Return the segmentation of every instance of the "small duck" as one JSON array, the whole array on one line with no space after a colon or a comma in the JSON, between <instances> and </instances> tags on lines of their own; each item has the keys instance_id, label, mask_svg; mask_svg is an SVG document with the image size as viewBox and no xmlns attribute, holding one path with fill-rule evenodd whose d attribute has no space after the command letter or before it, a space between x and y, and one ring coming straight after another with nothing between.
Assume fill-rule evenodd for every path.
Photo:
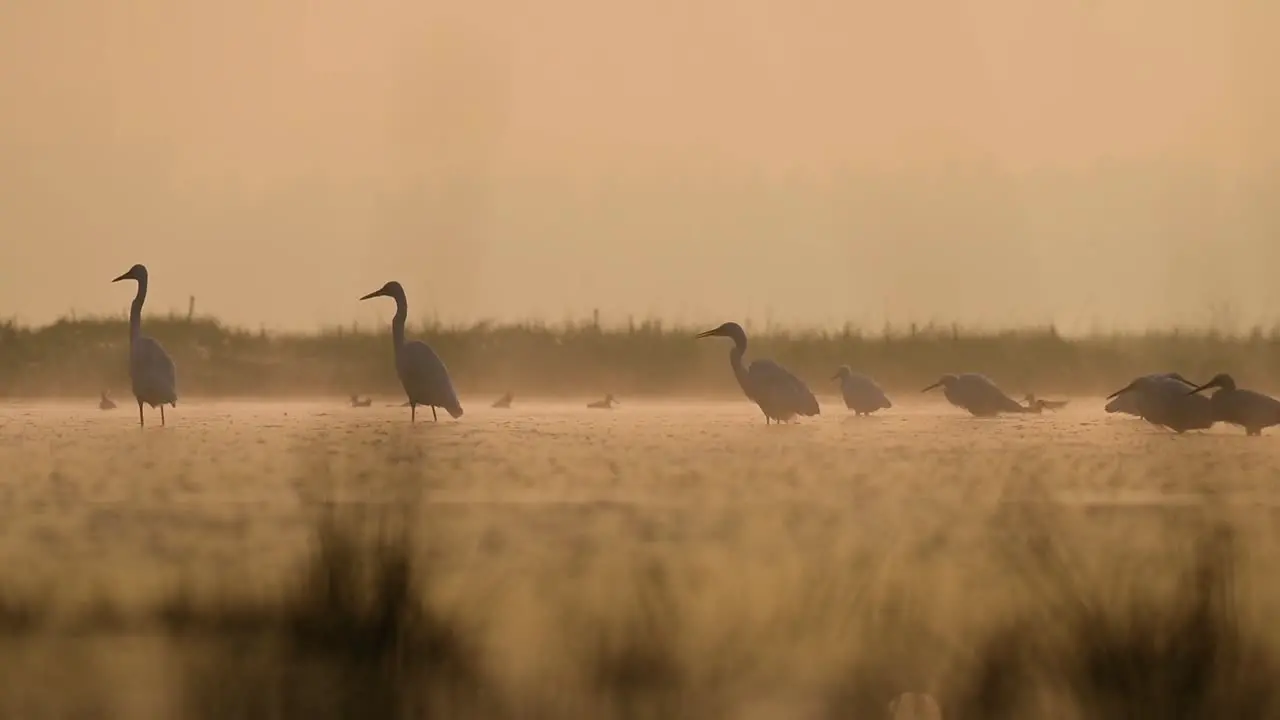
<instances>
[{"instance_id":1,"label":"small duck","mask_svg":"<svg viewBox=\"0 0 1280 720\"><path fill-rule=\"evenodd\" d=\"M102 410L109 410L114 409L117 407L116 403L109 398L107 391L103 390L100 394L101 399L98 407Z\"/></svg>"},{"instance_id":2,"label":"small duck","mask_svg":"<svg viewBox=\"0 0 1280 720\"><path fill-rule=\"evenodd\" d=\"M503 409L510 408L513 400L513 394L508 390L504 395L494 402L491 407Z\"/></svg>"},{"instance_id":3,"label":"small duck","mask_svg":"<svg viewBox=\"0 0 1280 720\"><path fill-rule=\"evenodd\" d=\"M612 394L607 394L605 399L587 404L587 408L594 409L611 409L614 404L619 404Z\"/></svg>"}]
</instances>

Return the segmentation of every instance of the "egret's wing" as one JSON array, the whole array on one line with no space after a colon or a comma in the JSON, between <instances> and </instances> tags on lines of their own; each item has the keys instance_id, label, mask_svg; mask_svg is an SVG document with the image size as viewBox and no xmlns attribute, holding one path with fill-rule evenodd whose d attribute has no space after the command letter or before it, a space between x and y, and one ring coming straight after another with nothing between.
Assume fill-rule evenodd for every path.
<instances>
[{"instance_id":1,"label":"egret's wing","mask_svg":"<svg viewBox=\"0 0 1280 720\"><path fill-rule=\"evenodd\" d=\"M891 407L891 403L881 387L871 377L860 374L856 374L851 378L855 384L856 391L869 402L879 402L883 408Z\"/></svg>"},{"instance_id":2,"label":"egret's wing","mask_svg":"<svg viewBox=\"0 0 1280 720\"><path fill-rule=\"evenodd\" d=\"M403 352L403 379L410 398L417 402L430 404L445 408L453 414L461 415L461 407L445 365L436 353L427 345L419 341L412 341L405 344Z\"/></svg>"},{"instance_id":3,"label":"egret's wing","mask_svg":"<svg viewBox=\"0 0 1280 720\"><path fill-rule=\"evenodd\" d=\"M175 364L159 342L150 337L142 336L135 341L133 349L133 359L140 384L146 388L150 393L167 402L176 402L176 369Z\"/></svg>"},{"instance_id":4,"label":"egret's wing","mask_svg":"<svg viewBox=\"0 0 1280 720\"><path fill-rule=\"evenodd\" d=\"M774 407L784 407L800 415L816 415L820 412L817 400L805 383L781 366L770 360L757 360L752 362L748 370L749 381L753 389L761 396L756 399L763 405Z\"/></svg>"}]
</instances>

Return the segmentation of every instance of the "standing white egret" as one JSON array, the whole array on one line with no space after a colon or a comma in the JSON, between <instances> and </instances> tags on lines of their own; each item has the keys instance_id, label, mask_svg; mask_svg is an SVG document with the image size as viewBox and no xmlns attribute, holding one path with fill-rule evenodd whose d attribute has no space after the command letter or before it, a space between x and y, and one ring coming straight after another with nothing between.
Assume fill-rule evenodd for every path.
<instances>
[{"instance_id":1,"label":"standing white egret","mask_svg":"<svg viewBox=\"0 0 1280 720\"><path fill-rule=\"evenodd\" d=\"M891 408L892 404L878 384L868 376L853 372L849 365L842 365L831 379L839 379L841 383L841 392L847 408L855 410L856 415L868 415L878 410Z\"/></svg>"},{"instance_id":2,"label":"standing white egret","mask_svg":"<svg viewBox=\"0 0 1280 720\"><path fill-rule=\"evenodd\" d=\"M458 399L445 365L436 353L426 344L420 341L406 341L404 330L407 313L407 300L402 286L397 281L390 281L378 290L361 297L361 301L376 297L390 297L396 301L396 313L392 321L392 335L397 372L408 398L411 411L411 421L416 423L416 405L431 406L434 420L438 420L436 408L443 408L455 419L463 416L463 409Z\"/></svg>"},{"instance_id":3,"label":"standing white egret","mask_svg":"<svg viewBox=\"0 0 1280 720\"><path fill-rule=\"evenodd\" d=\"M176 369L172 360L159 343L152 338L140 334L141 313L148 289L148 270L143 264L135 264L132 268L112 281L133 280L137 281L137 291L130 310L130 355L129 362L132 390L138 404L140 426L144 426L143 403L149 404L153 408L159 407L163 426L165 425L164 404L176 406Z\"/></svg>"},{"instance_id":4,"label":"standing white egret","mask_svg":"<svg viewBox=\"0 0 1280 720\"><path fill-rule=\"evenodd\" d=\"M1142 404L1143 392L1122 392L1113 394L1104 409L1109 414L1120 413L1143 418ZM1187 388L1192 388L1196 385L1176 372L1150 374L1140 377L1153 379L1162 378L1172 380L1182 384ZM1143 381L1139 384L1139 378L1135 378L1129 387L1147 383L1150 381Z\"/></svg>"},{"instance_id":5,"label":"standing white egret","mask_svg":"<svg viewBox=\"0 0 1280 720\"><path fill-rule=\"evenodd\" d=\"M714 337L729 337L735 342L730 354L730 363L736 378L747 397L756 403L765 415L767 425L772 420L779 422L789 421L798 415L805 416L815 416L821 414L818 402L804 382L775 362L765 359L754 360L749 367L744 366L742 359L747 346L747 337L742 327L734 322L727 322L714 329L698 334L697 338Z\"/></svg>"}]
</instances>

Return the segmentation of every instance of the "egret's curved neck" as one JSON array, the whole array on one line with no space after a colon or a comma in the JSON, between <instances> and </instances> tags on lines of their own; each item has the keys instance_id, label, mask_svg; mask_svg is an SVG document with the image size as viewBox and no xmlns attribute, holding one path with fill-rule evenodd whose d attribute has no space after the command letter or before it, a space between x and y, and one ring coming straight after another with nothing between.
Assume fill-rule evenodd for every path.
<instances>
[{"instance_id":1,"label":"egret's curved neck","mask_svg":"<svg viewBox=\"0 0 1280 720\"><path fill-rule=\"evenodd\" d=\"M396 295L394 299L396 303L396 312L392 322L392 337L395 350L398 354L400 352L405 343L405 326L407 315L407 300L401 295Z\"/></svg>"},{"instance_id":2,"label":"egret's curved neck","mask_svg":"<svg viewBox=\"0 0 1280 720\"><path fill-rule=\"evenodd\" d=\"M131 340L136 341L140 336L141 311L146 297L148 285L148 280L144 277L139 279L136 294L131 306L130 317L130 336Z\"/></svg>"},{"instance_id":3,"label":"egret's curved neck","mask_svg":"<svg viewBox=\"0 0 1280 720\"><path fill-rule=\"evenodd\" d=\"M747 345L746 339L734 337L735 344L729 355L730 363L736 378L745 391L747 387L747 371L745 366L743 360Z\"/></svg>"}]
</instances>

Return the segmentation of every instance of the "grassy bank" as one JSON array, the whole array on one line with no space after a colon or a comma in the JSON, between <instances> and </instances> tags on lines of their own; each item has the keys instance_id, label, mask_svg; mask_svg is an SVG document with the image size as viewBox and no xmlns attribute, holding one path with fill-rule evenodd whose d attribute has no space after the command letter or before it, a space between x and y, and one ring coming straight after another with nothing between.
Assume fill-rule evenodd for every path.
<instances>
[{"instance_id":1,"label":"grassy bank","mask_svg":"<svg viewBox=\"0 0 1280 720\"><path fill-rule=\"evenodd\" d=\"M1245 385L1262 389L1280 387L1280 329L1258 329L1243 335L1179 331L1063 337L1053 327L978 333L960 327L909 327L861 331L850 326L839 332L754 330L748 357L769 357L784 363L818 390L835 387L827 379L841 363L870 374L892 391L915 392L943 372L978 371L986 373L1011 392L1090 394L1110 392L1137 374L1176 369L1194 380L1229 371ZM613 329L588 322L577 324L478 324L468 327L412 327L410 335L430 342L444 358L462 394L589 395L611 392L629 396L730 395L739 392L726 366L728 340L693 340L697 328L665 327L657 321ZM179 365L180 393L186 396L274 396L365 393L399 395L386 328L335 328L311 334L275 334L228 327L211 318L155 317L146 319L146 332L162 342ZM86 397L105 387L127 393L127 322L122 319L65 319L43 327L0 326L0 397Z\"/></svg>"}]
</instances>

